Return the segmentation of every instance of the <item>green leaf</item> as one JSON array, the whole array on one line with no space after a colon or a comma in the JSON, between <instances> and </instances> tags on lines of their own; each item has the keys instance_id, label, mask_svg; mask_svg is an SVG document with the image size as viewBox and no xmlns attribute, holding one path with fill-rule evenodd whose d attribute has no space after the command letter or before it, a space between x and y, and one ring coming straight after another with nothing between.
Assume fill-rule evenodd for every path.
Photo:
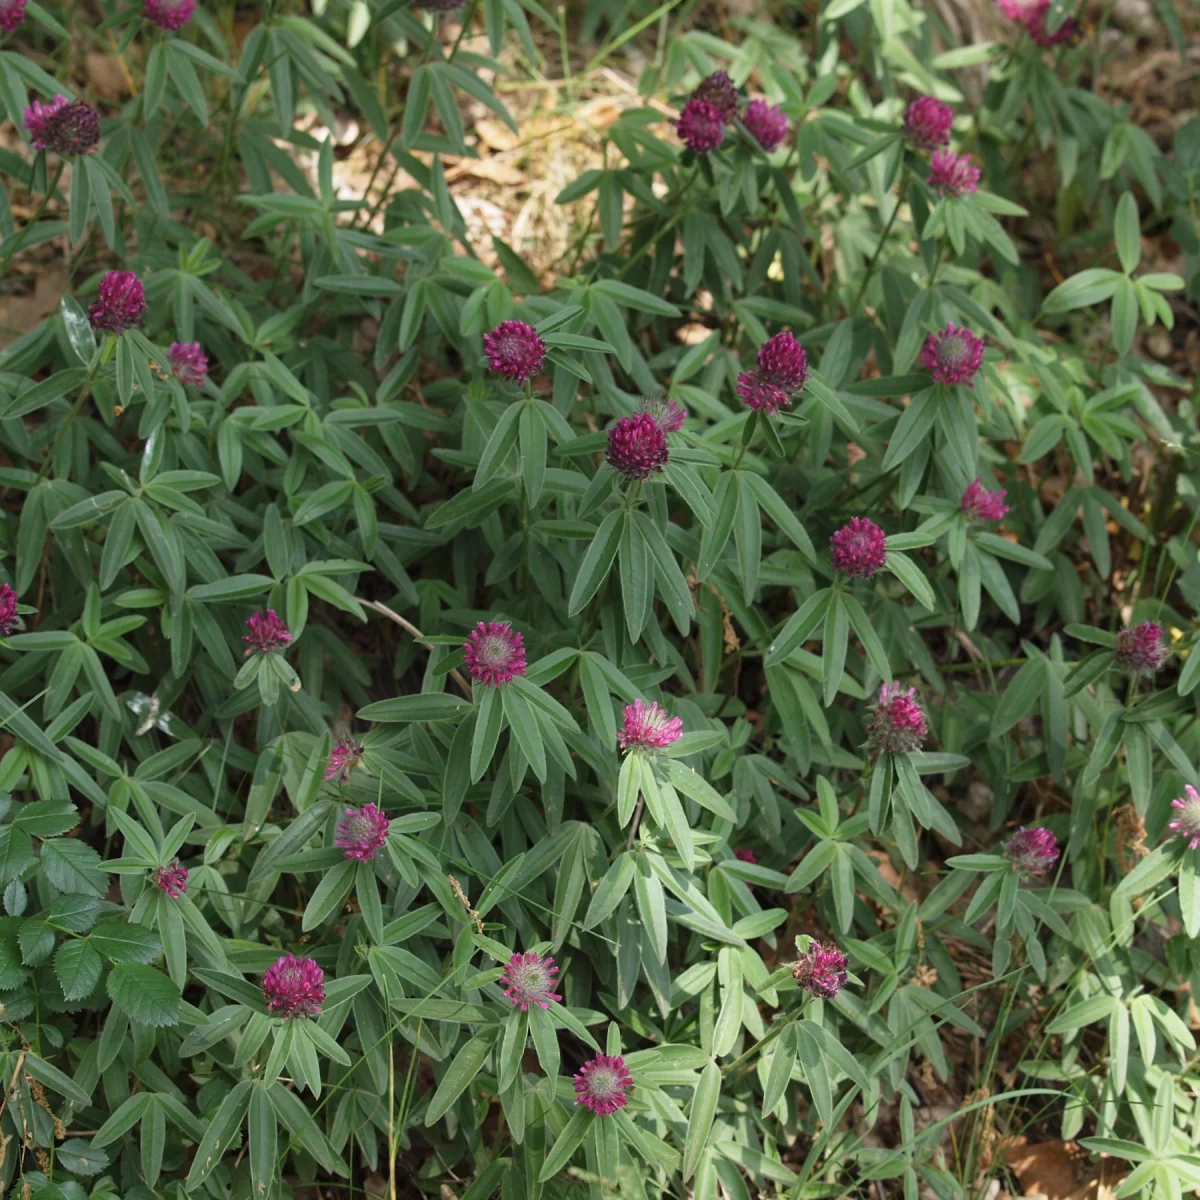
<instances>
[{"instance_id":1,"label":"green leaf","mask_svg":"<svg viewBox=\"0 0 1200 1200\"><path fill-rule=\"evenodd\" d=\"M498 1036L499 1026L477 1033L460 1049L440 1081L425 1116L426 1127L431 1126L443 1117L454 1102L476 1076L489 1056Z\"/></svg>"},{"instance_id":2,"label":"green leaf","mask_svg":"<svg viewBox=\"0 0 1200 1200\"><path fill-rule=\"evenodd\" d=\"M467 712L471 708L470 701L444 693L422 693L377 702L366 706L358 711L358 718L365 721L407 723L417 722L432 723L454 720Z\"/></svg>"},{"instance_id":3,"label":"green leaf","mask_svg":"<svg viewBox=\"0 0 1200 1200\"><path fill-rule=\"evenodd\" d=\"M624 283L614 279L604 279L593 285L592 290L609 298L622 307L665 317L679 317L683 314L677 306L651 293Z\"/></svg>"},{"instance_id":4,"label":"green leaf","mask_svg":"<svg viewBox=\"0 0 1200 1200\"><path fill-rule=\"evenodd\" d=\"M920 567L906 555L888 548L886 566L904 586L921 606L932 612L936 607L937 602L933 590Z\"/></svg>"},{"instance_id":5,"label":"green leaf","mask_svg":"<svg viewBox=\"0 0 1200 1200\"><path fill-rule=\"evenodd\" d=\"M991 738L998 738L1008 731L1022 718L1032 712L1039 703L1044 686L1045 662L1040 657L1024 664L1010 682L992 716Z\"/></svg>"},{"instance_id":6,"label":"green leaf","mask_svg":"<svg viewBox=\"0 0 1200 1200\"><path fill-rule=\"evenodd\" d=\"M571 592L568 608L568 616L575 616L580 612L600 587L609 573L621 542L625 514L619 510L609 513L602 523L585 555Z\"/></svg>"},{"instance_id":7,"label":"green leaf","mask_svg":"<svg viewBox=\"0 0 1200 1200\"><path fill-rule=\"evenodd\" d=\"M1140 225L1136 200L1132 192L1126 191L1121 197L1117 205L1114 220L1114 236L1121 265L1126 275L1131 275L1136 268L1141 256L1140 233Z\"/></svg>"},{"instance_id":8,"label":"green leaf","mask_svg":"<svg viewBox=\"0 0 1200 1200\"><path fill-rule=\"evenodd\" d=\"M556 1140L542 1167L538 1176L539 1182L544 1183L554 1178L567 1164L581 1144L594 1123L603 1118L596 1118L584 1106L577 1106L566 1126Z\"/></svg>"},{"instance_id":9,"label":"green leaf","mask_svg":"<svg viewBox=\"0 0 1200 1200\"><path fill-rule=\"evenodd\" d=\"M682 1171L683 1182L687 1182L695 1172L701 1153L707 1144L720 1096L722 1075L720 1067L711 1059L703 1070L694 1092L685 1139Z\"/></svg>"},{"instance_id":10,"label":"green leaf","mask_svg":"<svg viewBox=\"0 0 1200 1200\"><path fill-rule=\"evenodd\" d=\"M592 896L583 924L585 930L593 928L601 923L616 910L632 883L636 872L636 860L630 852L621 853L605 873Z\"/></svg>"},{"instance_id":11,"label":"green leaf","mask_svg":"<svg viewBox=\"0 0 1200 1200\"><path fill-rule=\"evenodd\" d=\"M240 1126L250 1101L250 1090L258 1085L249 1080L243 1080L227 1095L209 1124L194 1154L186 1183L186 1189L193 1192L225 1158L226 1149Z\"/></svg>"},{"instance_id":12,"label":"green leaf","mask_svg":"<svg viewBox=\"0 0 1200 1200\"><path fill-rule=\"evenodd\" d=\"M54 959L54 969L66 999L70 1001L83 999L91 993L99 979L103 968L103 961L98 953L84 941L68 941L61 945Z\"/></svg>"},{"instance_id":13,"label":"green leaf","mask_svg":"<svg viewBox=\"0 0 1200 1200\"><path fill-rule=\"evenodd\" d=\"M120 963L111 970L108 980L108 991L113 1002L133 1020L148 1026L169 1026L178 1023L181 995L177 986L164 974L147 965L135 963Z\"/></svg>"},{"instance_id":14,"label":"green leaf","mask_svg":"<svg viewBox=\"0 0 1200 1200\"><path fill-rule=\"evenodd\" d=\"M162 951L159 936L152 930L139 924L111 921L96 925L88 939L94 949L114 962L127 962L148 963L157 958Z\"/></svg>"},{"instance_id":15,"label":"green leaf","mask_svg":"<svg viewBox=\"0 0 1200 1200\"><path fill-rule=\"evenodd\" d=\"M788 621L784 628L768 650L766 665L771 666L779 664L808 639L822 622L833 595L831 589L822 589L811 596Z\"/></svg>"},{"instance_id":16,"label":"green leaf","mask_svg":"<svg viewBox=\"0 0 1200 1200\"><path fill-rule=\"evenodd\" d=\"M278 1126L276 1114L266 1086L259 1082L250 1094L248 1120L250 1169L254 1195L266 1197L278 1177Z\"/></svg>"}]
</instances>

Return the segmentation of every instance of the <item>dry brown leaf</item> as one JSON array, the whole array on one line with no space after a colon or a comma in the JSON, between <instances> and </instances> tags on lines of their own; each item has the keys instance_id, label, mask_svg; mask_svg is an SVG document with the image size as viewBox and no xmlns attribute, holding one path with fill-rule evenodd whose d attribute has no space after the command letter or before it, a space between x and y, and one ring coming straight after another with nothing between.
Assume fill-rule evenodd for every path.
<instances>
[{"instance_id":1,"label":"dry brown leaf","mask_svg":"<svg viewBox=\"0 0 1200 1200\"><path fill-rule=\"evenodd\" d=\"M10 295L0 299L0 325L5 330L0 335L0 345L8 344L17 336L30 332L46 317L52 313L67 290L68 276L64 267L53 265L45 265L37 269L32 293L24 295Z\"/></svg>"},{"instance_id":2,"label":"dry brown leaf","mask_svg":"<svg viewBox=\"0 0 1200 1200\"><path fill-rule=\"evenodd\" d=\"M520 135L498 120L482 119L475 122L474 129L481 142L490 149L503 152L513 149L520 144Z\"/></svg>"},{"instance_id":3,"label":"dry brown leaf","mask_svg":"<svg viewBox=\"0 0 1200 1200\"><path fill-rule=\"evenodd\" d=\"M1105 1159L1096 1164L1089 1163L1087 1152L1075 1142L1051 1141L1032 1145L1020 1142L1007 1151L1005 1161L1019 1181L1025 1200L1113 1200L1114 1191L1127 1172L1123 1164L1111 1159Z\"/></svg>"},{"instance_id":4,"label":"dry brown leaf","mask_svg":"<svg viewBox=\"0 0 1200 1200\"><path fill-rule=\"evenodd\" d=\"M453 182L465 176L488 181L507 187L519 186L525 179L525 172L496 156L473 160L465 160L446 173L447 180Z\"/></svg>"},{"instance_id":5,"label":"dry brown leaf","mask_svg":"<svg viewBox=\"0 0 1200 1200\"><path fill-rule=\"evenodd\" d=\"M111 99L121 99L131 94L126 71L123 67L118 56L89 52L86 57L86 69L89 82L92 88L101 95Z\"/></svg>"}]
</instances>

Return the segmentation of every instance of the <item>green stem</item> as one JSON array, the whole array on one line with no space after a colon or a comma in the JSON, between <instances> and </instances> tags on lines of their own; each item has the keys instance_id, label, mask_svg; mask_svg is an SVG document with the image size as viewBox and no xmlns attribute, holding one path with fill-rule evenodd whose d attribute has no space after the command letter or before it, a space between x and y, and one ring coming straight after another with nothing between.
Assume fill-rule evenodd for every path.
<instances>
[{"instance_id":1,"label":"green stem","mask_svg":"<svg viewBox=\"0 0 1200 1200\"><path fill-rule=\"evenodd\" d=\"M898 214L906 199L909 181L908 175L903 177L892 212L884 226L871 258L868 262L866 272L850 309L851 317L856 313L875 271L880 256L889 236Z\"/></svg>"},{"instance_id":2,"label":"green stem","mask_svg":"<svg viewBox=\"0 0 1200 1200\"><path fill-rule=\"evenodd\" d=\"M84 382L79 394L65 420L60 424L58 432L43 462L38 474L39 481L47 475L53 463L55 455L66 433L77 417L92 391L93 381L90 375Z\"/></svg>"},{"instance_id":3,"label":"green stem","mask_svg":"<svg viewBox=\"0 0 1200 1200\"><path fill-rule=\"evenodd\" d=\"M60 157L55 174L32 217L22 228L13 235L11 248L5 251L0 259L0 277L5 273L12 258L21 251L24 242L29 231L39 223L45 212L51 198L54 194L65 167L65 161Z\"/></svg>"},{"instance_id":4,"label":"green stem","mask_svg":"<svg viewBox=\"0 0 1200 1200\"><path fill-rule=\"evenodd\" d=\"M385 162L401 131L403 116L407 102L407 95L396 116L391 133L373 168L367 184L363 191L364 202L368 201L370 192ZM397 162L379 198L369 209L362 228L368 228L384 206L391 192L391 187L400 169L400 164ZM464 21L450 55L451 62L474 13L474 2ZM427 64L436 40L434 34L430 33L417 69ZM358 227L356 218L355 227Z\"/></svg>"},{"instance_id":5,"label":"green stem","mask_svg":"<svg viewBox=\"0 0 1200 1200\"><path fill-rule=\"evenodd\" d=\"M687 211L680 205L669 221L652 237L647 240L629 259L615 277L619 280L650 250L681 222ZM681 199L690 188L697 177L698 170L694 168L691 174L673 196L668 196L664 203L668 207L674 205L678 206Z\"/></svg>"},{"instance_id":6,"label":"green stem","mask_svg":"<svg viewBox=\"0 0 1200 1200\"><path fill-rule=\"evenodd\" d=\"M799 1018L800 1014L798 1011L779 1021L761 1038L730 1064L722 1069L722 1078L726 1077L750 1060L766 1046L781 1034L786 1027Z\"/></svg>"}]
</instances>

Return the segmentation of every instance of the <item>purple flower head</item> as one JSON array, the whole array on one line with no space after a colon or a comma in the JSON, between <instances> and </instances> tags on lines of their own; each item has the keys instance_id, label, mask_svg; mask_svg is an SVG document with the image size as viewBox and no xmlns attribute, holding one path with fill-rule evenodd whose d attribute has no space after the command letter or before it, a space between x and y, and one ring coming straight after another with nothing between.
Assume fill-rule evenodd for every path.
<instances>
[{"instance_id":1,"label":"purple flower head","mask_svg":"<svg viewBox=\"0 0 1200 1200\"><path fill-rule=\"evenodd\" d=\"M788 129L787 118L779 106L770 105L766 100L758 99L750 102L743 116L743 122L747 130L767 153L775 150L785 139Z\"/></svg>"},{"instance_id":2,"label":"purple flower head","mask_svg":"<svg viewBox=\"0 0 1200 1200\"><path fill-rule=\"evenodd\" d=\"M24 112L23 119L34 148L55 153L62 157L71 157L90 153L95 150L100 137L99 118L95 109L82 98L71 102L66 96L58 95L49 102L34 101Z\"/></svg>"},{"instance_id":3,"label":"purple flower head","mask_svg":"<svg viewBox=\"0 0 1200 1200\"><path fill-rule=\"evenodd\" d=\"M633 1089L634 1083L622 1057L599 1054L585 1063L574 1077L574 1085L577 1095L576 1103L584 1105L598 1117L605 1117L626 1106L629 1092Z\"/></svg>"},{"instance_id":4,"label":"purple flower head","mask_svg":"<svg viewBox=\"0 0 1200 1200\"><path fill-rule=\"evenodd\" d=\"M970 386L982 363L984 348L984 342L968 330L949 322L943 330L927 335L921 351L920 364L931 371L935 382L946 385L966 384Z\"/></svg>"},{"instance_id":5,"label":"purple flower head","mask_svg":"<svg viewBox=\"0 0 1200 1200\"><path fill-rule=\"evenodd\" d=\"M793 979L812 996L825 999L833 999L847 983L848 958L833 944L819 942L814 940L793 967Z\"/></svg>"},{"instance_id":6,"label":"purple flower head","mask_svg":"<svg viewBox=\"0 0 1200 1200\"><path fill-rule=\"evenodd\" d=\"M280 957L264 974L262 988L269 1012L287 1019L298 1017L313 1017L319 1015L325 996L324 972L313 959L296 957L290 954Z\"/></svg>"},{"instance_id":7,"label":"purple flower head","mask_svg":"<svg viewBox=\"0 0 1200 1200\"><path fill-rule=\"evenodd\" d=\"M1155 622L1145 621L1133 628L1122 629L1117 635L1115 657L1118 666L1132 674L1153 673L1165 663L1170 653L1162 627Z\"/></svg>"},{"instance_id":8,"label":"purple flower head","mask_svg":"<svg viewBox=\"0 0 1200 1200\"><path fill-rule=\"evenodd\" d=\"M673 399L665 399L661 397L657 397L646 402L645 412L652 416L664 434L679 432L682 428L688 413Z\"/></svg>"},{"instance_id":9,"label":"purple flower head","mask_svg":"<svg viewBox=\"0 0 1200 1200\"><path fill-rule=\"evenodd\" d=\"M738 848L733 851L735 858L739 861L753 865L757 864L758 860L756 854L751 850L742 848Z\"/></svg>"},{"instance_id":10,"label":"purple flower head","mask_svg":"<svg viewBox=\"0 0 1200 1200\"><path fill-rule=\"evenodd\" d=\"M904 126L909 143L917 149L934 150L949 146L954 116L953 110L946 104L927 94L911 102L904 113Z\"/></svg>"},{"instance_id":11,"label":"purple flower head","mask_svg":"<svg viewBox=\"0 0 1200 1200\"><path fill-rule=\"evenodd\" d=\"M389 818L373 803L368 803L360 808L348 807L337 828L334 845L344 850L344 857L365 863L372 860L387 841L390 825Z\"/></svg>"},{"instance_id":12,"label":"purple flower head","mask_svg":"<svg viewBox=\"0 0 1200 1200\"><path fill-rule=\"evenodd\" d=\"M188 870L180 865L178 859L174 859L166 866L160 866L156 868L154 876L154 885L172 899L177 899L186 893L187 887Z\"/></svg>"},{"instance_id":13,"label":"purple flower head","mask_svg":"<svg viewBox=\"0 0 1200 1200\"><path fill-rule=\"evenodd\" d=\"M704 78L694 91L691 99L703 101L715 108L726 124L732 123L738 109L738 96L736 88L730 76L724 71L719 70Z\"/></svg>"},{"instance_id":14,"label":"purple flower head","mask_svg":"<svg viewBox=\"0 0 1200 1200\"><path fill-rule=\"evenodd\" d=\"M771 338L760 347L757 356L757 366L760 376L790 394L802 389L809 376L809 369L806 351L790 332L785 330Z\"/></svg>"},{"instance_id":15,"label":"purple flower head","mask_svg":"<svg viewBox=\"0 0 1200 1200\"><path fill-rule=\"evenodd\" d=\"M551 990L558 985L558 969L552 957L544 958L536 952L529 951L524 953L514 953L506 967L500 981L504 988L504 996L525 1013L532 1005L544 1010L549 1008L551 1003L561 1001L563 996Z\"/></svg>"},{"instance_id":16,"label":"purple flower head","mask_svg":"<svg viewBox=\"0 0 1200 1200\"><path fill-rule=\"evenodd\" d=\"M662 469L669 456L665 430L650 412L639 412L621 419L608 431L606 460L614 469L630 479L645 480Z\"/></svg>"},{"instance_id":17,"label":"purple flower head","mask_svg":"<svg viewBox=\"0 0 1200 1200\"><path fill-rule=\"evenodd\" d=\"M25 16L25 9L27 0L0 0L0 30L7 32L14 32L23 21Z\"/></svg>"},{"instance_id":18,"label":"purple flower head","mask_svg":"<svg viewBox=\"0 0 1200 1200\"><path fill-rule=\"evenodd\" d=\"M175 378L183 385L202 386L206 379L208 368L208 360L198 342L187 343L175 342L169 346L167 357L170 367Z\"/></svg>"},{"instance_id":19,"label":"purple flower head","mask_svg":"<svg viewBox=\"0 0 1200 1200\"><path fill-rule=\"evenodd\" d=\"M658 750L670 745L683 735L683 723L680 717L671 717L654 701L648 705L640 698L623 710L624 728L618 734L618 741L622 749Z\"/></svg>"},{"instance_id":20,"label":"purple flower head","mask_svg":"<svg viewBox=\"0 0 1200 1200\"><path fill-rule=\"evenodd\" d=\"M869 579L886 565L886 546L884 532L869 519L855 517L830 537L831 561L833 568L855 578Z\"/></svg>"},{"instance_id":21,"label":"purple flower head","mask_svg":"<svg viewBox=\"0 0 1200 1200\"><path fill-rule=\"evenodd\" d=\"M99 283L99 299L89 307L89 319L94 330L98 332L111 332L119 335L141 323L147 308L143 286L140 280L134 273L125 271L112 271L105 274Z\"/></svg>"},{"instance_id":22,"label":"purple flower head","mask_svg":"<svg viewBox=\"0 0 1200 1200\"><path fill-rule=\"evenodd\" d=\"M974 164L969 154L959 154L943 149L935 152L932 157L927 183L934 188L943 196L959 196L976 192L981 176L981 169Z\"/></svg>"},{"instance_id":23,"label":"purple flower head","mask_svg":"<svg viewBox=\"0 0 1200 1200\"><path fill-rule=\"evenodd\" d=\"M144 0L144 17L165 31L176 31L192 18L196 5L196 0Z\"/></svg>"},{"instance_id":24,"label":"purple flower head","mask_svg":"<svg viewBox=\"0 0 1200 1200\"><path fill-rule=\"evenodd\" d=\"M342 738L332 750L324 775L326 781L337 780L344 784L348 782L351 772L357 765L363 754L363 747L351 738Z\"/></svg>"},{"instance_id":25,"label":"purple flower head","mask_svg":"<svg viewBox=\"0 0 1200 1200\"><path fill-rule=\"evenodd\" d=\"M725 121L720 109L707 100L692 98L687 101L676 123L677 133L686 146L696 154L709 154L723 142L725 131Z\"/></svg>"},{"instance_id":26,"label":"purple flower head","mask_svg":"<svg viewBox=\"0 0 1200 1200\"><path fill-rule=\"evenodd\" d=\"M1009 506L1004 503L1005 489L989 490L982 487L981 480L977 477L964 492L960 504L960 510L971 519L996 522L1002 520L1009 510Z\"/></svg>"},{"instance_id":27,"label":"purple flower head","mask_svg":"<svg viewBox=\"0 0 1200 1200\"><path fill-rule=\"evenodd\" d=\"M1004 854L1011 861L1013 870L1026 878L1045 874L1052 869L1060 854L1056 838L1051 831L1043 827L1028 829L1021 826L1004 847Z\"/></svg>"},{"instance_id":28,"label":"purple flower head","mask_svg":"<svg viewBox=\"0 0 1200 1200\"><path fill-rule=\"evenodd\" d=\"M545 343L533 328L524 322L513 320L505 320L484 336L483 343L489 362L489 368L511 382L523 384L536 376L540 370L546 353Z\"/></svg>"},{"instance_id":29,"label":"purple flower head","mask_svg":"<svg viewBox=\"0 0 1200 1200\"><path fill-rule=\"evenodd\" d=\"M464 643L464 661L473 679L485 686L497 687L510 683L516 676L524 676L526 672L526 657L522 634L513 630L509 624L497 622L485 623L480 621Z\"/></svg>"},{"instance_id":30,"label":"purple flower head","mask_svg":"<svg viewBox=\"0 0 1200 1200\"><path fill-rule=\"evenodd\" d=\"M19 622L17 596L11 586L3 583L0 587L0 637L8 637L18 626Z\"/></svg>"},{"instance_id":31,"label":"purple flower head","mask_svg":"<svg viewBox=\"0 0 1200 1200\"><path fill-rule=\"evenodd\" d=\"M1071 40L1078 31L1078 23L1072 18L1065 19L1056 31L1050 32L1047 26L1051 0L997 0L997 6L1005 17L1021 24L1036 44L1043 48L1050 48Z\"/></svg>"},{"instance_id":32,"label":"purple flower head","mask_svg":"<svg viewBox=\"0 0 1200 1200\"><path fill-rule=\"evenodd\" d=\"M906 688L894 681L881 687L877 703L872 708L868 726L870 744L875 753L908 753L920 748L928 734L927 722L914 688Z\"/></svg>"},{"instance_id":33,"label":"purple flower head","mask_svg":"<svg viewBox=\"0 0 1200 1200\"><path fill-rule=\"evenodd\" d=\"M285 648L291 643L292 636L286 625L272 608L263 612L252 614L246 621L247 634L242 637L248 648L244 653L244 657L249 657L256 651L265 654L277 649Z\"/></svg>"},{"instance_id":34,"label":"purple flower head","mask_svg":"<svg viewBox=\"0 0 1200 1200\"><path fill-rule=\"evenodd\" d=\"M753 410L771 415L787 404L790 398L789 393L763 376L759 371L739 373L736 391L745 404Z\"/></svg>"},{"instance_id":35,"label":"purple flower head","mask_svg":"<svg viewBox=\"0 0 1200 1200\"><path fill-rule=\"evenodd\" d=\"M1200 793L1190 785L1185 785L1185 796L1172 800L1172 807L1177 810L1177 815L1168 825L1168 829L1182 836L1191 850L1200 849Z\"/></svg>"}]
</instances>

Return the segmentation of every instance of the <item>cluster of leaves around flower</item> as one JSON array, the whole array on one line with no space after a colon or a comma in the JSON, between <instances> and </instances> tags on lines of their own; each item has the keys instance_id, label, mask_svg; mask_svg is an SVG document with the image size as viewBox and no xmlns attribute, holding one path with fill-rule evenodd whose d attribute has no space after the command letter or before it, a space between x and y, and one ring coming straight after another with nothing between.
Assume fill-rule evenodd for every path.
<instances>
[{"instance_id":1,"label":"cluster of leaves around flower","mask_svg":"<svg viewBox=\"0 0 1200 1200\"><path fill-rule=\"evenodd\" d=\"M1169 663L1169 640L1159 619L1064 631L1098 649L1072 665L1032 643L1001 696L932 708L896 677L900 658L939 680L915 623L979 630L983 593L1015 624L1023 615L1004 563L1027 569L1021 593L1043 619L1059 546L1079 507L1100 575L1105 516L1146 533L1093 479L1093 443L1124 463L1141 431L1124 410L1141 393L1130 352L1139 320L1171 322L1172 275L1140 275L1139 209L1127 191L1113 209L1120 270L1071 277L1041 306L1046 316L1111 300L1117 373L1093 396L1088 371L1026 356L1054 407L1024 435L1026 463L1065 443L1086 480L1046 519L1022 488L1021 528L1037 530L1034 549L998 532L1008 492L983 484L977 403L1000 441L1002 378L979 333L1027 354L957 276L935 287L943 254L1019 259L998 218L1025 210L980 188L981 166L950 148L956 114L933 94L917 97L892 124L857 123L838 168L901 170L929 285L886 267L884 336L843 320L819 333L794 293L798 220L785 140L815 137L796 81L776 70L784 105L743 98L725 72L709 73L680 107L681 156L637 127L620 148L669 174L685 242L682 265L657 233L558 302L530 297L523 321L494 272L448 249L458 225L440 167L403 159L427 186L416 206L397 205L396 242L338 233L329 143L318 150L321 196L259 193L255 236L297 223L312 294L389 299L378 338L382 384L325 338L292 343L300 310L276 313L202 282L224 266L204 241L145 256L179 338L164 350L141 331L158 320L138 272L104 272L88 311L75 304L5 355L3 438L21 462L38 457L20 418L46 410L45 468L4 475L29 493L17 536L16 586L0 585L0 633L5 639L3 787L38 798L4 803L0 945L10 1130L29 1153L5 1160L45 1200L118 1163L92 1194L143 1195L162 1181L268 1195L288 1155L299 1175L351 1174L352 1146L372 1168L425 1129L427 1179L470 1155L471 1199L568 1187L568 1166L614 1181L636 1168L660 1193L693 1178L698 1196L796 1184L827 1168L957 1194L932 1127L915 1136L910 1054L949 1076L942 1023L982 1038L950 946L990 950L994 980L1028 971L1060 1001L1045 1028L1065 1049L1021 1068L1066 1095L1062 1132L1136 1163L1130 1183L1173 1193L1198 1181L1181 1095L1195 1038L1161 994L1197 969L1191 948L1173 936L1167 964L1146 961L1133 929L1200 931L1200 804L1183 715L1170 694L1138 691ZM92 107L5 52L5 103L39 151L30 182L73 159L68 232L77 243L94 220L111 248L124 247L110 190L138 210ZM882 841L910 871L964 831L929 778L971 768L1005 791L993 829L1006 823L1020 778L1074 779L1074 810L996 838L995 852L951 855L944 879L917 902L889 886L861 843ZM377 702L329 614L363 617L369 563L428 630L398 654L395 675L423 671L421 692ZM676 321L702 281L720 303L751 274L762 283L777 255L788 264L782 298L730 306L759 349L748 371L717 338L669 353L651 322ZM1165 837L1110 889L1087 853L1103 778ZM209 107L194 68L251 81L179 37L149 51L140 116L184 104L206 123ZM399 399L431 343L445 335L511 386L431 384L421 405ZM845 513L849 438L921 523L886 535L879 504ZM286 130L295 70L319 91L330 74L283 23L262 33ZM737 690L720 691L735 622L764 659L768 723L757 729ZM403 120L404 141L453 86L495 97L450 58L415 71ZM904 1144L888 1152L832 1145L846 1125L877 1122L885 1101L896 1100ZM473 483L421 513L428 436L444 463L474 471ZM673 367L670 395L628 406L609 359L650 394L649 344ZM1075 36L1041 4L1005 7L1039 49ZM622 189L659 204L629 173L580 180L620 222ZM794 957L777 946L789 910L759 898L809 895ZM1003 736L1036 710L1043 748L1013 763ZM105 860L81 837L75 791L122 852ZM374 730L332 739L328 718L345 693ZM700 679L658 623L657 602L684 638L698 622ZM405 283L365 271L360 250L395 263L394 246L413 252ZM605 432L573 410L580 381L617 417ZM177 33L195 5L145 0L146 18ZM447 543L454 585L404 569ZM139 410L140 470L108 425ZM504 1114L503 1154L477 1144L493 1097ZM783 495L800 460L811 478L802 521ZM363 391L326 406L334 361ZM591 476L547 464L548 441L569 461L603 460ZM784 1161L782 1146L802 1133L812 1144L802 1171ZM224 370L221 382L195 332L197 304ZM855 290L870 295L889 220ZM1200 654L1188 653L1176 694L1200 683ZM377 103L347 63L345 84L365 110ZM267 597L240 629L218 613ZM1114 668L1133 682L1123 706L1105 689ZM871 348L884 376L848 385ZM780 621L762 591L803 597ZM147 142L121 129L145 182ZM1093 1059L1083 1032L1103 1021L1108 1038ZM47 579L58 609L22 597ZM60 350L75 366L28 378ZM416 1089L421 1060L435 1063L435 1086ZM819 555L806 526L835 526ZM490 554L482 597L472 563ZM130 680L118 697L105 659ZM764 556L763 515L780 536ZM27 85L53 98L23 106ZM750 224L736 251L727 227Z\"/></svg>"}]
</instances>

